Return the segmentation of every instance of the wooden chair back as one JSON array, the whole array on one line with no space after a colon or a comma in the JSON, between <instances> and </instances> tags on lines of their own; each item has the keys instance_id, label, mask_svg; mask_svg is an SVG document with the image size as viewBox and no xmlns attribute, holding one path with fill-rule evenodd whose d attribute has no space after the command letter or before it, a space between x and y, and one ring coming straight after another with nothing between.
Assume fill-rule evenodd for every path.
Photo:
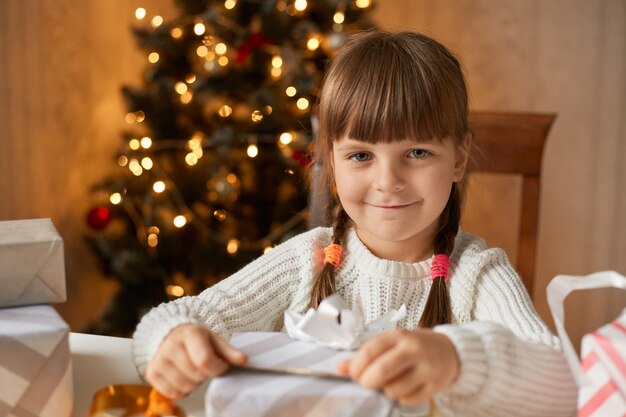
<instances>
[{"instance_id":1,"label":"wooden chair back","mask_svg":"<svg viewBox=\"0 0 626 417\"><path fill-rule=\"evenodd\" d=\"M515 262L514 266L520 275L530 295L533 295L535 276L537 240L538 236L542 157L547 137L556 116L552 114L535 114L484 112L470 112L469 124L474 136L474 142L480 150L479 155L471 160L468 168L469 172L480 172L494 174L521 175L521 204Z\"/></svg>"}]
</instances>

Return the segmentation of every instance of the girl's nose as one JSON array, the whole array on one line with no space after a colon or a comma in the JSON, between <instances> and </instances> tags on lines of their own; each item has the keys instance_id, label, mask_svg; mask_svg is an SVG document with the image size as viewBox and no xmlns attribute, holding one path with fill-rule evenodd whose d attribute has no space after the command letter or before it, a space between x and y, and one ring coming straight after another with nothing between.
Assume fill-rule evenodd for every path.
<instances>
[{"instance_id":1,"label":"girl's nose","mask_svg":"<svg viewBox=\"0 0 626 417\"><path fill-rule=\"evenodd\" d=\"M376 171L374 181L374 185L377 190L383 192L394 192L402 190L405 185L405 183L400 171L399 167L395 166L395 164L391 162L380 162Z\"/></svg>"}]
</instances>

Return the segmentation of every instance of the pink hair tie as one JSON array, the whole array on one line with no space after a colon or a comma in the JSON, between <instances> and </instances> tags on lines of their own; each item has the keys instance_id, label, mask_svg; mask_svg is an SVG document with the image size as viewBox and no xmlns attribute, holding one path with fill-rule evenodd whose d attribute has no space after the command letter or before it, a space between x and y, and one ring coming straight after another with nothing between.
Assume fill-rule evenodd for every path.
<instances>
[{"instance_id":1,"label":"pink hair tie","mask_svg":"<svg viewBox=\"0 0 626 417\"><path fill-rule=\"evenodd\" d=\"M337 244L330 244L324 248L324 252L325 256L323 264L330 264L336 268L339 266L341 259L342 251L342 247Z\"/></svg>"},{"instance_id":2,"label":"pink hair tie","mask_svg":"<svg viewBox=\"0 0 626 417\"><path fill-rule=\"evenodd\" d=\"M431 277L433 280L441 276L445 281L448 278L449 266L451 262L450 258L444 254L436 254L431 264Z\"/></svg>"}]
</instances>

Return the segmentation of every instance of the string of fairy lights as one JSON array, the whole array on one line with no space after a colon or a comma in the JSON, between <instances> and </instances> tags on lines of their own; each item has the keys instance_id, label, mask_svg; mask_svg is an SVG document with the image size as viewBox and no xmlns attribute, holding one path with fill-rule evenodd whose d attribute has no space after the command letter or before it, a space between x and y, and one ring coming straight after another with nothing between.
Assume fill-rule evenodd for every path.
<instances>
[{"instance_id":1,"label":"string of fairy lights","mask_svg":"<svg viewBox=\"0 0 626 417\"><path fill-rule=\"evenodd\" d=\"M136 178L151 172L152 190L155 196L169 193L174 201L178 211L171 216L171 225L176 228L182 228L192 223L202 232L225 245L227 253L234 255L241 249L270 251L275 240L306 218L306 210L301 211L267 235L255 242L243 242L210 229L205 223L197 219L193 210L187 206L175 184L152 157L150 153L165 149L184 149L184 164L190 169L197 165L208 148L218 146L213 139L201 132L196 132L187 141L171 140L153 141L149 135L132 137L127 140L126 151L116 159L119 166L129 170ZM150 16L146 8L140 7L135 10L135 17L138 23L155 30L166 30L173 40L181 39L187 30L192 30L197 39L194 58L202 65L195 67L209 74L227 70L236 58L236 49L212 33L211 25L223 25L236 32L245 31L238 24L227 18L227 14L216 11L193 17L193 21L177 21L175 25L165 28L163 17L158 15ZM279 46L271 44L262 44L263 48L271 54L270 64L267 69L269 82L280 83L283 87L284 95L293 105L293 111L302 115L311 111L311 92L301 89L284 78L287 64ZM312 53L319 48L334 50L340 47L331 35L344 31L346 7L370 8L370 0L352 0L348 1L338 1L336 10L332 17L332 34L313 30L304 41L306 49ZM139 241L152 250L159 245L160 228L145 221L131 201L127 202L126 189L111 192L109 198L110 204L122 206L134 222ZM306 133L290 129L276 135L249 135L246 139L247 144L246 153L247 157L256 159L261 151L258 144L262 141L273 142L287 158L293 153L293 145L305 139ZM254 124L260 123L275 110L269 105L257 108L225 102L215 108L219 118L245 117ZM194 101L194 85L203 74L193 72L173 84L174 91L183 107ZM275 3L278 11L293 17L307 13L309 6L307 0L280 0ZM126 113L125 122L139 130L147 116L142 109ZM147 52L147 60L150 65L157 65L162 58L157 50ZM223 12L233 10L243 1L255 0L224 0ZM225 220L230 213L220 208L212 213L219 222ZM235 186L240 179L232 171L225 176L226 182ZM180 296L181 287L173 286L167 290L171 295ZM209 190L208 199L216 201L218 197L215 191Z\"/></svg>"}]
</instances>

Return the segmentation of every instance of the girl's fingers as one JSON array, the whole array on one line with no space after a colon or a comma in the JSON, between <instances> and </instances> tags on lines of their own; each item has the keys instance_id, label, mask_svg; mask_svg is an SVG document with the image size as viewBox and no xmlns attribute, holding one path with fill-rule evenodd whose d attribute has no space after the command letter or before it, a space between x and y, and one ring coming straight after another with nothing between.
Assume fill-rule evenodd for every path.
<instances>
[{"instance_id":1,"label":"girl's fingers","mask_svg":"<svg viewBox=\"0 0 626 417\"><path fill-rule=\"evenodd\" d=\"M379 356L386 351L392 348L397 342L396 332L386 332L365 343L351 360L349 366L349 375L354 381L359 381L364 370Z\"/></svg>"},{"instance_id":2,"label":"girl's fingers","mask_svg":"<svg viewBox=\"0 0 626 417\"><path fill-rule=\"evenodd\" d=\"M198 366L192 361L192 357L184 345L183 347L173 350L166 360L170 363L182 374L197 384L203 382L209 375L206 370Z\"/></svg>"},{"instance_id":3,"label":"girl's fingers","mask_svg":"<svg viewBox=\"0 0 626 417\"><path fill-rule=\"evenodd\" d=\"M394 400L398 400L404 397L412 394L419 390L425 385L417 378L413 369L408 369L403 372L391 380L388 381L384 386L383 391L385 395Z\"/></svg>"},{"instance_id":4,"label":"girl's fingers","mask_svg":"<svg viewBox=\"0 0 626 417\"><path fill-rule=\"evenodd\" d=\"M164 396L170 399L175 401L183 398L190 392L185 392L177 385L170 380L167 376L160 373L155 373L157 374L153 374L149 381L153 388L154 388Z\"/></svg>"},{"instance_id":5,"label":"girl's fingers","mask_svg":"<svg viewBox=\"0 0 626 417\"><path fill-rule=\"evenodd\" d=\"M215 376L220 375L228 370L228 364L215 352L211 337L211 333L205 329L197 329L200 331L192 331L188 333L183 341L183 349L185 353L189 358L192 366L200 370L206 376Z\"/></svg>"},{"instance_id":6,"label":"girl's fingers","mask_svg":"<svg viewBox=\"0 0 626 417\"><path fill-rule=\"evenodd\" d=\"M211 334L210 337L212 341L212 345L218 355L229 363L237 365L245 365L248 359L247 355L231 346L228 342L215 334Z\"/></svg>"},{"instance_id":7,"label":"girl's fingers","mask_svg":"<svg viewBox=\"0 0 626 417\"><path fill-rule=\"evenodd\" d=\"M428 385L424 384L416 387L411 391L403 395L398 398L400 404L406 406L410 406L422 403L428 402L432 398L433 394L428 388Z\"/></svg>"},{"instance_id":8,"label":"girl's fingers","mask_svg":"<svg viewBox=\"0 0 626 417\"><path fill-rule=\"evenodd\" d=\"M358 380L361 385L370 389L378 389L383 387L387 388L388 383L410 372L417 364L417 357L407 357L402 350L390 348L372 361L367 368L363 370ZM401 378L406 383L407 381Z\"/></svg>"}]
</instances>

